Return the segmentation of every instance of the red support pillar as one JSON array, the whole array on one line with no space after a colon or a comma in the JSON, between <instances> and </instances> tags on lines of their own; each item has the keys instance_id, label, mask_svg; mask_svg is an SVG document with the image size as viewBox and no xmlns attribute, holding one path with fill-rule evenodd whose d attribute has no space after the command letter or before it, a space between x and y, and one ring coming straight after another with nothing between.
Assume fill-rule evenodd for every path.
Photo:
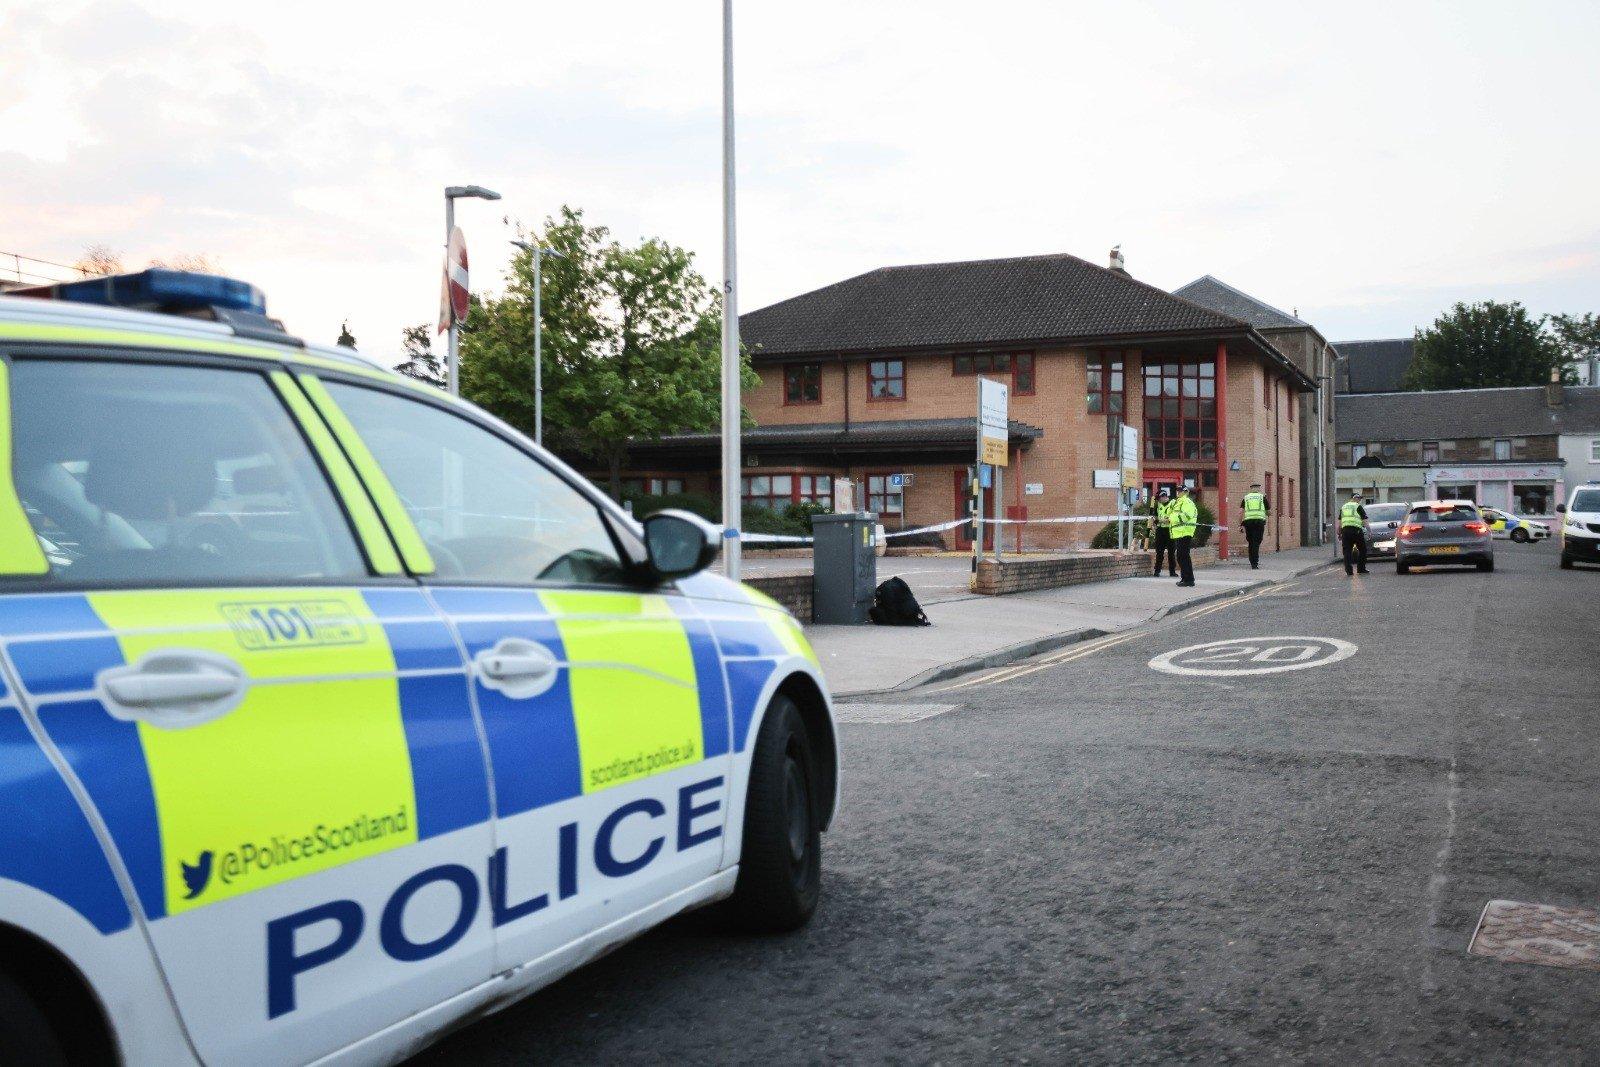
<instances>
[{"instance_id":1,"label":"red support pillar","mask_svg":"<svg viewBox=\"0 0 1600 1067\"><path fill-rule=\"evenodd\" d=\"M1228 507L1227 480L1228 469L1226 408L1227 358L1226 343L1219 340L1216 355L1216 413L1218 432L1216 447L1218 505L1216 511L1217 523L1223 527L1219 534L1218 545L1218 557L1222 560L1228 559L1229 533L1227 528L1231 521L1232 514Z\"/></svg>"}]
</instances>

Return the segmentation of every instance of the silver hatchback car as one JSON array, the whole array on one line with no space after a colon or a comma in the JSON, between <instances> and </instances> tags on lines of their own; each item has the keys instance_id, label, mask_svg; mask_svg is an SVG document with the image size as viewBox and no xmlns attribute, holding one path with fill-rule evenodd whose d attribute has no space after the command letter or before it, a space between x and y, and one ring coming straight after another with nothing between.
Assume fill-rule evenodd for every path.
<instances>
[{"instance_id":1,"label":"silver hatchback car","mask_svg":"<svg viewBox=\"0 0 1600 1067\"><path fill-rule=\"evenodd\" d=\"M1410 507L1408 503L1392 503L1365 504L1366 520L1366 536L1369 558L1394 557L1398 526L1405 520Z\"/></svg>"},{"instance_id":2,"label":"silver hatchback car","mask_svg":"<svg viewBox=\"0 0 1600 1067\"><path fill-rule=\"evenodd\" d=\"M1474 565L1481 571L1493 571L1494 555L1491 531L1474 502L1469 500L1433 500L1413 503L1404 521L1396 530L1395 553L1397 572L1405 575L1413 566L1456 565Z\"/></svg>"}]
</instances>

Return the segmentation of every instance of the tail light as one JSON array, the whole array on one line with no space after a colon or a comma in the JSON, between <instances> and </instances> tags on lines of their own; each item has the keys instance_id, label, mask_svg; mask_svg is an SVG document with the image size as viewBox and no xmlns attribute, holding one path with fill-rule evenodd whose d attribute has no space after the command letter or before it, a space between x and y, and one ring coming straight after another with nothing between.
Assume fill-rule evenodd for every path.
<instances>
[{"instance_id":1,"label":"tail light","mask_svg":"<svg viewBox=\"0 0 1600 1067\"><path fill-rule=\"evenodd\" d=\"M1470 521L1464 524L1466 529L1471 532L1480 535L1488 532L1488 527L1486 523L1479 521Z\"/></svg>"},{"instance_id":2,"label":"tail light","mask_svg":"<svg viewBox=\"0 0 1600 1067\"><path fill-rule=\"evenodd\" d=\"M1401 538L1408 538L1420 532L1422 528L1421 524L1411 523L1402 524L1398 529L1397 536Z\"/></svg>"}]
</instances>

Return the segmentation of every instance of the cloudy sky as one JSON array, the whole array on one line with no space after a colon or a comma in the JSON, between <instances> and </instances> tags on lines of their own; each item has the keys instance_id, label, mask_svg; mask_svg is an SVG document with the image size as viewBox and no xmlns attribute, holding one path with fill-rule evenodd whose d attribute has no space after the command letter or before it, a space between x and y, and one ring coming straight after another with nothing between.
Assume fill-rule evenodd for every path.
<instances>
[{"instance_id":1,"label":"cloudy sky","mask_svg":"<svg viewBox=\"0 0 1600 1067\"><path fill-rule=\"evenodd\" d=\"M1098 262L1120 242L1135 276L1170 289L1208 272L1317 324L1331 340L1407 334L1456 299L1520 299L1537 313L1600 310L1599 80L1592 69L1600 6L1592 3L1099 3L914 0L737 0L741 304L746 310L885 264L1068 251ZM345 318L368 353L395 361L402 327L436 317L444 184L479 183L503 192L503 202L462 206L476 288L497 286L515 219L533 223L566 202L628 239L655 235L694 249L707 276L720 274L720 5L713 0L372 3L0 0L0 250L71 263L88 244L107 244L136 266L153 257L200 252L267 290L270 310L306 337L332 341Z\"/></svg>"}]
</instances>

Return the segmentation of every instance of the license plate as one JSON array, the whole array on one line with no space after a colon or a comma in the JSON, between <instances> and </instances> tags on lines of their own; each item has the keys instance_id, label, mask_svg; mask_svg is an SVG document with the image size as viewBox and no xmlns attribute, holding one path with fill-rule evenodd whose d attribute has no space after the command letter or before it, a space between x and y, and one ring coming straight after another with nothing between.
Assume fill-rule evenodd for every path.
<instances>
[{"instance_id":1,"label":"license plate","mask_svg":"<svg viewBox=\"0 0 1600 1067\"><path fill-rule=\"evenodd\" d=\"M1441 555L1448 554L1457 554L1460 550L1459 546L1438 546L1427 548L1427 554L1437 554Z\"/></svg>"}]
</instances>

